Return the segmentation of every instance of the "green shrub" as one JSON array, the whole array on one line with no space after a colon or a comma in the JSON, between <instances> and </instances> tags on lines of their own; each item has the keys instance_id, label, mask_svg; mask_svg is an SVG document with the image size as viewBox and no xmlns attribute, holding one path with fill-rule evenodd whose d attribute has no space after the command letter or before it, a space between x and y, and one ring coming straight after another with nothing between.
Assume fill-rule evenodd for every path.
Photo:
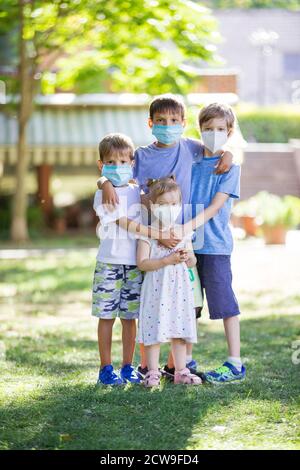
<instances>
[{"instance_id":1,"label":"green shrub","mask_svg":"<svg viewBox=\"0 0 300 470\"><path fill-rule=\"evenodd\" d=\"M253 108L248 109L237 108L236 111L240 128L244 138L249 142L270 143L285 143L292 139L300 138L300 106L275 106L277 107Z\"/></svg>"},{"instance_id":2,"label":"green shrub","mask_svg":"<svg viewBox=\"0 0 300 470\"><path fill-rule=\"evenodd\" d=\"M27 218L30 235L33 236L38 234L42 231L45 226L44 216L42 210L39 206L29 206L27 210Z\"/></svg>"},{"instance_id":3,"label":"green shrub","mask_svg":"<svg viewBox=\"0 0 300 470\"><path fill-rule=\"evenodd\" d=\"M29 206L27 210L27 219L30 235L30 236L34 236L39 234L44 230L45 224L43 213L41 207L34 205L36 206ZM5 240L9 239L10 235L11 215L11 198L2 198L1 201L3 203L0 212L0 239Z\"/></svg>"},{"instance_id":4,"label":"green shrub","mask_svg":"<svg viewBox=\"0 0 300 470\"><path fill-rule=\"evenodd\" d=\"M287 105L268 107L260 107L241 104L234 108L242 134L245 140L249 142L268 143L286 143L291 139L300 139L300 106L294 105ZM201 106L197 107L191 107L188 112L187 121L187 128L186 135L190 137L197 138L200 136L197 118Z\"/></svg>"}]
</instances>

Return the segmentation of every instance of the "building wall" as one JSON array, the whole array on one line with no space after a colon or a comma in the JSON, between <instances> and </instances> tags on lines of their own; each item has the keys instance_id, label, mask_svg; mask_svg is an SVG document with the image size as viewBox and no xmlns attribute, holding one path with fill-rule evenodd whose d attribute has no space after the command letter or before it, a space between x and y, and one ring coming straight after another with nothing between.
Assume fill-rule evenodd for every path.
<instances>
[{"instance_id":1,"label":"building wall","mask_svg":"<svg viewBox=\"0 0 300 470\"><path fill-rule=\"evenodd\" d=\"M193 92L198 93L233 93L238 94L238 78L236 74L223 74L215 75L211 74L207 76L202 76L200 81L194 84Z\"/></svg>"},{"instance_id":2,"label":"building wall","mask_svg":"<svg viewBox=\"0 0 300 470\"><path fill-rule=\"evenodd\" d=\"M262 70L265 66L265 79L266 83L264 97L266 104L292 101L292 86L295 81L300 80L300 12L275 9L257 9L243 10L235 9L233 10L214 10L214 16L218 19L220 32L223 38L223 43L218 46L218 52L226 61L225 67L238 67L239 73L239 83L238 90L241 101L261 102L261 92L263 83ZM252 45L249 38L252 33L260 29L275 31L279 34L279 38L270 56L263 57L263 66L258 48Z\"/></svg>"},{"instance_id":3,"label":"building wall","mask_svg":"<svg viewBox=\"0 0 300 470\"><path fill-rule=\"evenodd\" d=\"M285 144L249 144L244 153L244 158L241 173L241 198L246 199L263 190L281 196L289 194L300 197L300 141L296 146Z\"/></svg>"}]
</instances>

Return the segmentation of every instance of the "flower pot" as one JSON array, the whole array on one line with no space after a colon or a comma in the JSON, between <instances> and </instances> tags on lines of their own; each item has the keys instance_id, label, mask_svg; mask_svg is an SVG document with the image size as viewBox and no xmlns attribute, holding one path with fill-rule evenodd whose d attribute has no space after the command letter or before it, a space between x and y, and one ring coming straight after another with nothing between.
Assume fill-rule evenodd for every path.
<instances>
[{"instance_id":1,"label":"flower pot","mask_svg":"<svg viewBox=\"0 0 300 470\"><path fill-rule=\"evenodd\" d=\"M287 229L285 226L281 225L273 226L263 225L262 228L265 241L266 244L285 244L286 240Z\"/></svg>"},{"instance_id":2,"label":"flower pot","mask_svg":"<svg viewBox=\"0 0 300 470\"><path fill-rule=\"evenodd\" d=\"M252 216L243 216L241 217L242 221L242 227L245 231L246 235L251 236L256 236L258 228L258 226L256 222L256 218Z\"/></svg>"}]
</instances>

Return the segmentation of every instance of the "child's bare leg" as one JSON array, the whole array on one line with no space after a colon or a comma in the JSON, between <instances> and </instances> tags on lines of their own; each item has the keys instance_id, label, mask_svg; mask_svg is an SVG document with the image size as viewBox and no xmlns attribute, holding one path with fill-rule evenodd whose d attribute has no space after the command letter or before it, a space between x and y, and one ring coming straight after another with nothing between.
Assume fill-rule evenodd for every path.
<instances>
[{"instance_id":1,"label":"child's bare leg","mask_svg":"<svg viewBox=\"0 0 300 470\"><path fill-rule=\"evenodd\" d=\"M172 350L175 366L175 371L179 371L185 369L186 367L186 354L187 346L185 341L181 339L171 339L171 344Z\"/></svg>"},{"instance_id":2,"label":"child's bare leg","mask_svg":"<svg viewBox=\"0 0 300 470\"><path fill-rule=\"evenodd\" d=\"M230 317L223 320L225 330L226 338L228 346L229 356L240 358L240 330L239 317L237 316L232 316L234 317Z\"/></svg>"},{"instance_id":3,"label":"child's bare leg","mask_svg":"<svg viewBox=\"0 0 300 470\"><path fill-rule=\"evenodd\" d=\"M122 327L122 332L123 354L123 361L122 365L128 364L132 364L133 357L135 348L136 330L136 322L134 319L132 320L121 319Z\"/></svg>"},{"instance_id":4,"label":"child's bare leg","mask_svg":"<svg viewBox=\"0 0 300 470\"><path fill-rule=\"evenodd\" d=\"M101 368L107 365L111 365L111 356L112 336L112 332L113 326L115 319L99 319L98 326L98 344L100 359L100 366Z\"/></svg>"},{"instance_id":5,"label":"child's bare leg","mask_svg":"<svg viewBox=\"0 0 300 470\"><path fill-rule=\"evenodd\" d=\"M146 358L148 369L151 370L158 371L159 364L160 348L160 344L156 344L149 346L145 346Z\"/></svg>"},{"instance_id":6,"label":"child's bare leg","mask_svg":"<svg viewBox=\"0 0 300 470\"><path fill-rule=\"evenodd\" d=\"M172 352L172 348L170 352L169 351L168 361L167 359L167 364L168 368L174 368L175 366Z\"/></svg>"},{"instance_id":7,"label":"child's bare leg","mask_svg":"<svg viewBox=\"0 0 300 470\"><path fill-rule=\"evenodd\" d=\"M175 367L175 363L173 358L172 349L169 354L167 364L168 368L173 368ZM191 343L186 343L186 357L190 356L191 358L192 356L193 344Z\"/></svg>"},{"instance_id":8,"label":"child's bare leg","mask_svg":"<svg viewBox=\"0 0 300 470\"><path fill-rule=\"evenodd\" d=\"M140 343L140 364L142 369L145 369L147 366L147 361L145 348L144 344Z\"/></svg>"},{"instance_id":9,"label":"child's bare leg","mask_svg":"<svg viewBox=\"0 0 300 470\"><path fill-rule=\"evenodd\" d=\"M189 363L192 359L193 343L186 343L186 349L187 363Z\"/></svg>"}]
</instances>

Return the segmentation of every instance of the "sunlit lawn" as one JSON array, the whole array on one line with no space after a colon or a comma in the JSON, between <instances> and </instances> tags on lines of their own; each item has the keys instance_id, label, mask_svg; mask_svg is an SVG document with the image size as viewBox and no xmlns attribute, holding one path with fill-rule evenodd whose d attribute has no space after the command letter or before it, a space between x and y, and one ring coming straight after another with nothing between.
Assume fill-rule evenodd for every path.
<instances>
[{"instance_id":1,"label":"sunlit lawn","mask_svg":"<svg viewBox=\"0 0 300 470\"><path fill-rule=\"evenodd\" d=\"M96 320L90 317L90 305L94 258L91 252L68 252L63 256L46 253L36 258L0 261L1 295L0 352L1 376L0 449L131 449L280 448L291 449L300 448L299 424L300 366L292 363L292 342L300 337L300 252L278 247L263 248L255 245L240 243L236 249L234 261L235 284L243 313L241 318L243 354L248 371L247 380L243 383L218 387L202 386L198 388L188 388L163 383L160 390L150 391L139 386L116 389L95 387L98 370L98 360L96 338ZM199 325L199 342L194 351L203 370L220 364L227 357L221 322L209 322L206 311ZM117 325L113 350L116 365L120 364L121 346L120 330ZM169 349L164 347L162 363Z\"/></svg>"}]
</instances>

